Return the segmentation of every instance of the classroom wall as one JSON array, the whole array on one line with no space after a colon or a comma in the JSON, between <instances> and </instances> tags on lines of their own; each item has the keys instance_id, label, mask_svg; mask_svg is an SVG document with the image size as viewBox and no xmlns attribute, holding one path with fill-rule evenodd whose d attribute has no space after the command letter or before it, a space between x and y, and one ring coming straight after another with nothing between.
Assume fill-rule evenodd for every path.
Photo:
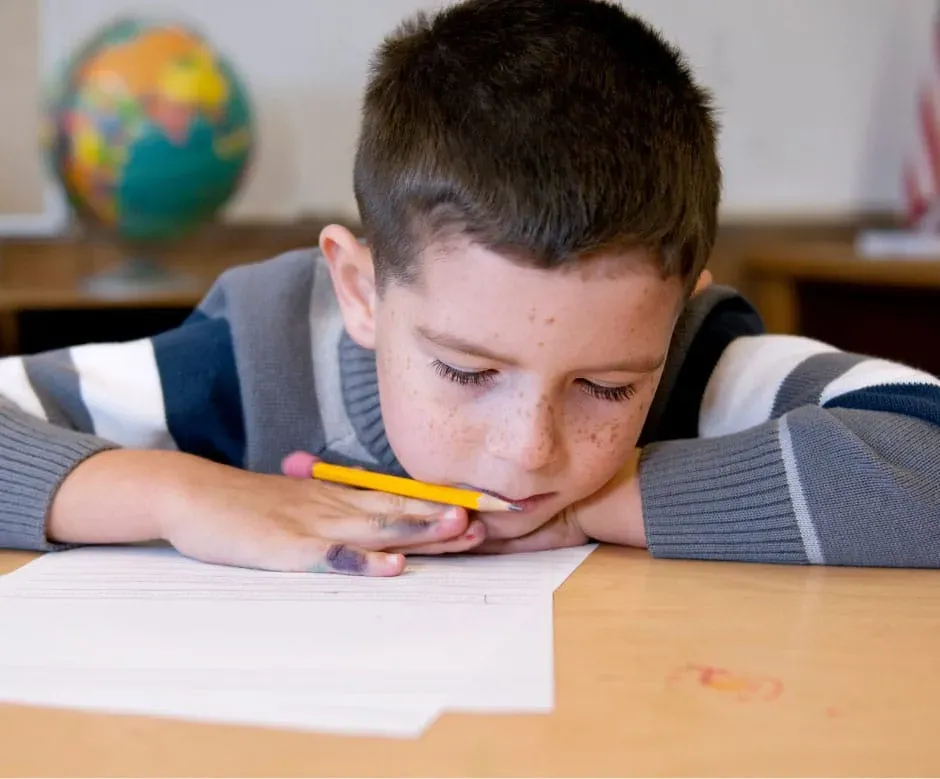
<instances>
[{"instance_id":1,"label":"classroom wall","mask_svg":"<svg viewBox=\"0 0 940 779\"><path fill-rule=\"evenodd\" d=\"M625 5L643 14L685 49L700 78L715 91L724 127L720 150L726 178L724 214L731 217L804 216L823 218L866 210L893 210L899 203L898 170L914 131L914 89L928 68L933 0L626 0ZM39 3L43 37L36 54L45 73L80 40L117 13L137 12L192 19L230 55L247 80L256 100L261 136L255 173L228 214L235 219L293 218L310 213L353 213L350 170L361 89L371 48L405 15L420 7L437 7L435 0L254 0L1 0L7 4ZM3 74L2 89L9 90L11 74Z\"/></svg>"},{"instance_id":2,"label":"classroom wall","mask_svg":"<svg viewBox=\"0 0 940 779\"><path fill-rule=\"evenodd\" d=\"M30 0L0 0L0 116L4 117L0 124L0 213L40 214L44 208L41 175L41 165L36 153L36 137L39 131L38 115L35 109L36 95L40 79L40 58L36 55L39 36L39 4Z\"/></svg>"}]
</instances>

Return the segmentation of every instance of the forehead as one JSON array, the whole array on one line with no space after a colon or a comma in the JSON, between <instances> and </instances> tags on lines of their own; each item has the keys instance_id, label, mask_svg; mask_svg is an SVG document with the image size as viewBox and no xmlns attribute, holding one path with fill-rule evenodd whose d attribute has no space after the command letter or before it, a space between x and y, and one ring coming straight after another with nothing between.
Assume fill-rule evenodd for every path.
<instances>
[{"instance_id":1,"label":"forehead","mask_svg":"<svg viewBox=\"0 0 940 779\"><path fill-rule=\"evenodd\" d=\"M617 255L600 256L564 269L539 269L520 264L475 244L450 244L431 246L422 255L419 282L409 287L393 287L390 300L412 324L425 326L484 343L504 343L522 350L550 342L558 350L566 346L575 358L577 351L610 354L612 349L620 349L619 357L628 357L632 346L638 351L666 350L684 293L680 278L663 278L653 260L641 249Z\"/></svg>"}]
</instances>

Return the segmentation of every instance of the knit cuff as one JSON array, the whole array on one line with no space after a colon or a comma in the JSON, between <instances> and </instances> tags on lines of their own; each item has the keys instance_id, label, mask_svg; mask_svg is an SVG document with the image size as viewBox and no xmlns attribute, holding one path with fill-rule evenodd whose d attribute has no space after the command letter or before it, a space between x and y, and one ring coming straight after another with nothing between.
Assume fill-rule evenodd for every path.
<instances>
[{"instance_id":1,"label":"knit cuff","mask_svg":"<svg viewBox=\"0 0 940 779\"><path fill-rule=\"evenodd\" d=\"M642 451L639 474L647 541L650 552L657 557L781 563L806 563L807 559L792 505L776 422L770 422L730 436L661 442L647 447Z\"/></svg>"},{"instance_id":2,"label":"knit cuff","mask_svg":"<svg viewBox=\"0 0 940 779\"><path fill-rule=\"evenodd\" d=\"M51 543L46 536L46 520L54 495L63 481L75 467L93 454L115 448L114 444L103 439L52 425L18 410L7 407L0 409L0 548L19 549L34 551L55 551L67 546Z\"/></svg>"}]
</instances>

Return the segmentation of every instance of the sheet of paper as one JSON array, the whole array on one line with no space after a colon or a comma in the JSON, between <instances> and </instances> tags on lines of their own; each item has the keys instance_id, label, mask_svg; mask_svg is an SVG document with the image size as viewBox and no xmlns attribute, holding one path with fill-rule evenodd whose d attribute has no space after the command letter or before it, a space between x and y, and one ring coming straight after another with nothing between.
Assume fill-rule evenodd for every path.
<instances>
[{"instance_id":1,"label":"sheet of paper","mask_svg":"<svg viewBox=\"0 0 940 779\"><path fill-rule=\"evenodd\" d=\"M537 553L540 559L550 564L552 568L552 584L553 590L557 590L567 579L587 558L597 547L596 543L586 545L566 548Z\"/></svg>"},{"instance_id":2,"label":"sheet of paper","mask_svg":"<svg viewBox=\"0 0 940 779\"><path fill-rule=\"evenodd\" d=\"M528 713L551 712L554 707L554 666L552 601L549 595L540 602L531 604L519 623L506 631L502 646L482 674L467 677L463 685L453 692L446 705L449 710L473 712Z\"/></svg>"},{"instance_id":3,"label":"sheet of paper","mask_svg":"<svg viewBox=\"0 0 940 779\"><path fill-rule=\"evenodd\" d=\"M543 710L553 701L551 591L591 550L497 557L427 558L413 562L405 576L385 580L306 574L279 574L210 566L185 559L169 549L80 549L46 556L0 580L0 615L6 636L0 646L0 698L20 702L314 729L408 735L430 722L442 708Z\"/></svg>"},{"instance_id":4,"label":"sheet of paper","mask_svg":"<svg viewBox=\"0 0 940 779\"><path fill-rule=\"evenodd\" d=\"M549 597L532 605L527 618L516 626L515 634L507 637L498 658L485 673L485 678L474 678L451 698L450 708L463 711L484 712L550 712L554 707L554 643L552 602ZM584 546L560 549L526 555L551 568L552 589L557 590L585 559L597 548L597 543Z\"/></svg>"},{"instance_id":5,"label":"sheet of paper","mask_svg":"<svg viewBox=\"0 0 940 779\"><path fill-rule=\"evenodd\" d=\"M225 690L201 690L188 687L176 680L160 676L146 680L139 673L119 686L94 674L77 674L60 671L39 677L3 668L0 672L0 700L10 703L56 708L77 709L114 714L138 715L259 727L400 738L417 738L438 717L443 708L443 701L437 697L426 702L395 700L383 709L374 701L330 701L306 696L302 690L286 689L271 685L262 690L253 691L236 684Z\"/></svg>"}]
</instances>

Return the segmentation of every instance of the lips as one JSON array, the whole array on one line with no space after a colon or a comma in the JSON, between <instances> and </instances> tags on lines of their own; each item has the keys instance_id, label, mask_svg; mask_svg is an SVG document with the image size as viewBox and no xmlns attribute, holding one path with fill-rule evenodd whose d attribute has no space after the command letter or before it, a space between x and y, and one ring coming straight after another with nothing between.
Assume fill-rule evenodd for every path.
<instances>
[{"instance_id":1,"label":"lips","mask_svg":"<svg viewBox=\"0 0 940 779\"><path fill-rule=\"evenodd\" d=\"M543 493L523 499L510 501L515 505L519 507L524 512L530 512L535 510L549 500L554 497L555 493Z\"/></svg>"},{"instance_id":2,"label":"lips","mask_svg":"<svg viewBox=\"0 0 940 779\"><path fill-rule=\"evenodd\" d=\"M531 495L523 498L515 498L492 491L479 488L473 488L510 503L516 506L524 512L533 511L548 500L554 497L557 493L543 493Z\"/></svg>"}]
</instances>

